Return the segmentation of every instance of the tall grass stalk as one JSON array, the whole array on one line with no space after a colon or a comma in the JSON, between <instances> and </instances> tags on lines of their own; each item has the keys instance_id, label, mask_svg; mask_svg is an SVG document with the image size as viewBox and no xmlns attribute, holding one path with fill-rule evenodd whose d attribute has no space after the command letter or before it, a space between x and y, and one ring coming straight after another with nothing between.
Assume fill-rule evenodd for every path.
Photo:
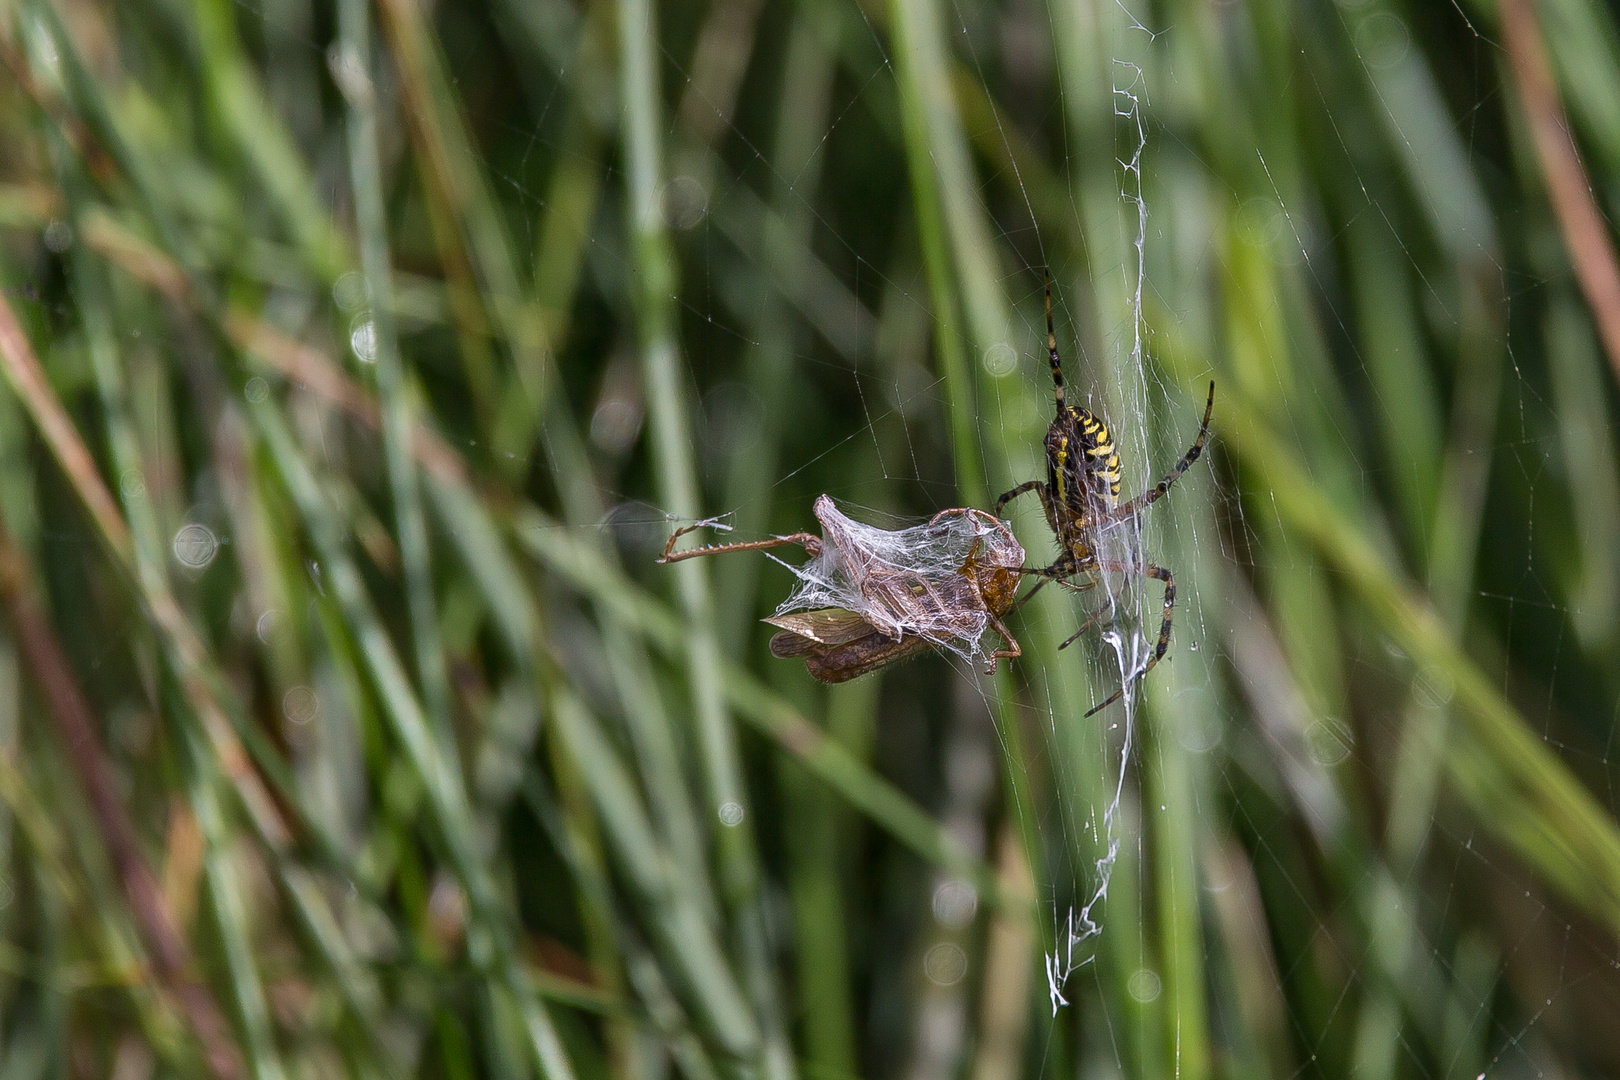
<instances>
[{"instance_id":1,"label":"tall grass stalk","mask_svg":"<svg viewBox=\"0 0 1620 1080\"><path fill-rule=\"evenodd\" d=\"M656 32L650 0L621 0L618 7L627 222L635 270L634 293L643 376L653 434L653 456L661 499L675 520L692 521L703 517L691 455L691 432L679 362L674 299L678 278L664 218L660 109L656 86ZM687 622L688 669L707 807L722 824L709 830L714 842L720 895L735 924L736 947L765 1030L759 1065L762 1074L776 1079L797 1073L781 1022L775 973L771 970L766 925L759 905L760 873L754 848L754 830L733 730L721 687L718 647L708 569L701 561L687 561L675 567L679 597Z\"/></svg>"},{"instance_id":2,"label":"tall grass stalk","mask_svg":"<svg viewBox=\"0 0 1620 1080\"><path fill-rule=\"evenodd\" d=\"M425 522L410 443L414 426L399 354L394 312L395 304L377 140L376 99L371 59L371 33L368 6L363 3L345 3L340 7L341 59L349 111L347 139L366 294L370 305L369 319L357 327L363 360L373 364L383 419L382 432L410 606L418 676L428 709L443 738L448 738L450 711L448 677L439 638Z\"/></svg>"}]
</instances>

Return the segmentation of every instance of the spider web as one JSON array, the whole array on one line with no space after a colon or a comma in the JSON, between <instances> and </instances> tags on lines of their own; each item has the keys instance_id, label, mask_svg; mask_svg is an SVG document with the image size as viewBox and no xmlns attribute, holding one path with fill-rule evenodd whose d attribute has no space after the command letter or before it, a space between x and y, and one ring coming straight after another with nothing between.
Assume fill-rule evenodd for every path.
<instances>
[{"instance_id":1,"label":"spider web","mask_svg":"<svg viewBox=\"0 0 1620 1080\"><path fill-rule=\"evenodd\" d=\"M1053 944L1043 963L1053 1015L1067 1002L1063 990L1071 976L1093 958L1088 951L1102 930L1101 914L1124 837L1119 821L1132 758L1139 695L1133 678L1145 667L1152 648L1144 591L1134 585L1131 575L1098 574L1108 615L1100 635L1105 647L1086 657L1071 653L1072 661L1092 668L1094 686L1123 685L1118 717L1107 725L1102 756L1107 774L1101 786L1075 784L1070 765L1058 764L1065 786L1098 788L1104 796L1099 807L1065 809L1064 814L1088 830L1098 851L1087 873L1077 873L1067 888L1055 889L1048 898ZM1102 364L1109 383L1083 392L1099 415L1125 417L1114 436L1134 466L1127 475L1138 491L1150 484L1148 443L1148 381L1143 293L1147 285L1148 210L1140 173L1148 139L1141 108L1146 89L1142 69L1129 60L1115 60L1115 67L1127 80L1113 89L1115 113L1127 129L1125 156L1118 164L1123 185L1120 204L1133 214L1129 261L1117 267L1125 302L1123 323L1106 332L1107 348L1120 355L1116 362ZM885 478L925 481L906 413L941 389L942 379L915 378L916 390L908 394L897 378L890 399L892 411L874 408L870 388L857 369L854 384L865 422L845 442L871 437ZM1134 517L1097 535L1097 554L1107 564L1141 569L1146 563L1141 520ZM883 457L875 423L895 415L905 427L908 473L893 470ZM935 917L947 925L965 882L945 879L934 890ZM857 257L856 273L875 273L908 304L925 309L926 299L917 285L902 286ZM845 447L836 444L776 478L775 488ZM880 63L871 78L892 69L874 28ZM1046 722L1054 731L1073 720L1047 709ZM1044 331L1038 322L1028 321L1026 340L1038 344ZM1134 982L1143 996L1146 980L1156 977L1144 967ZM987 353L986 367L1006 359ZM980 685L981 700L993 708L986 690ZM1070 354L1071 379L1076 359Z\"/></svg>"},{"instance_id":2,"label":"spider web","mask_svg":"<svg viewBox=\"0 0 1620 1080\"><path fill-rule=\"evenodd\" d=\"M1006 702L966 664L956 665L989 714L1006 707L1038 716L1048 731L1058 807L1019 805L1046 849L1093 852L1041 884L1050 934L1043 966L1054 1019L1071 999L1081 1006L1081 1041L1104 1068L1134 1069L1130 1017L1112 1014L1104 983L1116 978L1141 1008L1176 1008L1143 929L1155 919L1142 844L1151 813L1144 771L1166 769L1166 739L1217 775L1213 790L1238 791L1262 773L1331 853L1348 816L1347 767L1372 746L1398 744L1410 723L1386 717L1358 730L1290 683L1284 646L1260 608L1254 585L1277 568L1252 562L1274 532L1204 464L1189 473L1166 504L1102 537L1106 561L1139 568L1150 560L1173 566L1181 583L1172 662L1155 671L1160 709L1171 714L1141 759L1142 692L1128 676L1142 670L1156 635L1159 599L1130 575L1104 574L1092 599L1067 601L1073 627L1100 608L1113 612L1098 636L1063 653L1060 661L1085 670L1096 701L1124 682L1126 694L1094 730L1090 755L1058 756L1076 743L1077 715L1059 710L1041 672L1030 674L1029 696ZM1120 4L1111 60L1119 248L1099 244L1080 265L1053 267L1060 314L1059 342L1074 399L1108 419L1126 464L1125 495L1152 485L1195 432L1200 386L1160 364L1144 305L1208 254L1178 246L1208 227L1176 203L1174 186L1143 174L1154 162L1197 157L1154 121L1154 88L1175 83L1174 29L1155 34ZM876 518L923 495L922 512L955 504L956 496L925 448L938 447L945 386L916 345L885 339L885 325L947 332L930 308L924 284L868 257L861 237L816 209L809 188L802 197L826 259L876 312L847 335L840 359L832 320L794 304L832 351L799 337L792 361L821 376L846 378L855 422L843 439L785 454L764 496L790 506L808 503L804 478L860 475L844 464L862 454L876 459L883 485L860 481L838 492ZM1475 1059L1483 1074L1542 1068L1561 1038L1547 1020L1580 996L1592 974L1556 967L1544 998L1501 990L1533 941L1607 951L1589 929L1531 889L1520 933L1503 938L1499 952L1447 919L1460 883L1484 877L1517 889L1521 872L1436 803L1432 783L1417 803L1417 847L1450 846L1452 867L1439 873L1441 917L1402 927L1412 951L1437 970L1460 1034L1444 1042L1451 1068ZM1343 996L1314 1027L1296 1016L1281 1019L1302 1071L1337 1038L1353 1039L1366 1062L1376 1062L1380 1040L1412 1064L1426 1059L1403 1040L1400 992L1389 985L1400 964L1379 955L1379 942L1342 943L1342 911L1304 901L1318 939L1346 971ZM1325 322L1343 338L1351 369L1373 380L1349 314L1331 299L1338 290L1314 207L1296 201L1261 148L1250 148L1266 186L1242 202L1237 219L1322 301ZM1302 899L1317 892L1306 871L1273 852L1273 824L1252 818L1234 823L1252 850L1225 844L1194 868L1207 892L1198 915L1231 935L1224 948L1272 946L1232 929L1244 914L1227 894L1257 902L1259 882L1274 878ZM1014 177L1012 206L984 204L1000 242L1025 257L1025 267L1003 279L1023 329L1011 363L1033 399L1045 400L1039 277L1049 250L1024 178ZM944 931L917 949L934 984L919 1006L909 1067L918 1075L945 1075L966 1048L939 1026L939 1017L967 1016L929 966L957 923L963 883L942 877L932 888L934 916ZM1518 399L1519 430L1490 443L1533 491L1543 481L1556 448L1530 416L1551 406L1515 365L1507 392ZM1399 17L1379 10L1377 19L1342 18L1357 57L1370 71L1390 70L1415 46ZM1397 239L1396 263L1454 325L1459 316L1367 177L1352 175L1368 214L1386 222ZM869 22L871 67L854 71L848 105L827 115L817 153L832 157L841 125L893 75L883 33ZM1516 611L1532 606L1577 616L1544 579L1526 535L1521 578L1500 593L1480 592L1480 600L1505 609L1509 637ZM706 393L705 415L718 433L754 406L730 384ZM754 168L796 194L801 177L732 125ZM715 234L735 235L705 216L693 228L707 268L717 271L734 257ZM1444 676L1419 671L1416 709L1444 713L1452 695ZM976 69L980 14L957 9L953 29ZM1405 662L1397 652L1352 657L1356 672L1382 679ZM1247 626L1206 620L1202 594L1212 587L1226 608L1253 617ZM951 794L948 781L944 819L985 806L970 782ZM1366 490L1386 488L1391 467L1364 456L1354 479ZM1244 715L1222 690L1222 667L1231 672L1258 736L1232 735ZM1607 777L1608 742L1596 752L1561 742L1549 727L1544 736L1560 756L1589 754ZM1020 529L1034 561L1042 557L1038 516L1023 510ZM722 335L732 332L712 313L715 294L685 300ZM1331 92L1315 81L1295 88L1336 118ZM1089 166L1064 153L1060 178L1072 189ZM1362 867L1380 883L1410 869L1374 860ZM705 206L748 191L718 180ZM1388 910L1374 899L1352 898L1369 920ZM1007 143L1024 136L998 114L993 125ZM985 354L984 366L1004 378L1007 356ZM1306 418L1320 403L1287 401L1281 407ZM1167 318L1195 325L1206 313L1171 310ZM1071 227L1093 227L1071 196ZM889 351L888 366L873 367L867 346ZM1275 757L1268 767L1243 758L1261 747ZM1321 575L1318 563L1301 553L1297 570ZM1139 941L1108 944L1111 925ZM738 452L716 433L715 458ZM1132 879L1123 897L1112 886L1121 871ZM745 305L717 296L734 320ZM693 359L694 381L705 384L703 364ZM981 435L983 461L997 452ZM1063 806L1085 792L1098 801ZM1075 300L1096 287L1089 309ZM1279 992L1294 973L1276 972ZM1101 775L1081 776L1083 760Z\"/></svg>"},{"instance_id":3,"label":"spider web","mask_svg":"<svg viewBox=\"0 0 1620 1080\"><path fill-rule=\"evenodd\" d=\"M994 847L993 767L1015 753L991 734L990 715L1039 724L1047 787L1038 800L1015 803L1006 836L1033 835L1046 870L1037 899L1049 933L1039 950L1052 1017L1029 1041L1038 1049L1068 1030L1081 1071L1144 1074L1146 1020L1183 1007L1153 930L1174 891L1152 878L1150 851L1169 799L1196 796L1192 816L1217 818L1189 863L1205 962L1215 1024L1274 1024L1277 1075L1319 1072L1318 1057L1420 1075L1542 1075L1593 1051L1569 1029L1613 997L1613 946L1440 796L1442 766L1406 742L1414 731L1444 731L1456 687L1372 632L1345 645L1345 670L1311 683L1310 660L1288 655L1312 613L1289 608L1289 587L1332 600L1344 583L1315 556L1278 542L1280 513L1242 495L1222 461L1220 388L1207 455L1154 510L1100 537L1106 563L1171 567L1179 583L1172 653L1143 687L1134 683L1156 640L1160 599L1136 574L1104 573L1090 595L1042 599L1073 630L1098 610L1110 613L1099 632L1000 687L957 660L956 697L934 702L935 806L945 824L981 854ZM708 495L744 538L811 527L810 500L827 490L869 525L904 526L961 503L949 459L947 388L929 348L951 325L934 310L901 214L840 218L818 196L893 105L895 75L885 28L870 18L797 13L783 75L819 88L799 131L765 142L745 75L760 4L718 0L710 20L663 58L680 79L666 207L683 249L684 356L701 398L700 449ZM1357 377L1372 414L1399 418L1355 310L1378 295L1373 283L1345 283L1325 214L1292 171L1251 139L1230 172L1255 171L1257 183L1210 192L1187 179L1213 167L1176 117L1199 74L1177 45L1192 28L1105 3L1114 157L1104 168L1059 137L1049 153L1066 206L1055 218L1033 178L993 176L978 193L1000 249L1016 325L1008 343L979 357L990 387L1011 379L1024 399L1048 401L1040 275L1051 266L1070 398L1106 418L1120 448L1127 497L1153 484L1191 441L1211 362L1175 368L1188 339L1216 339L1217 311L1178 303L1194 280L1236 275L1216 254L1215 201L1237 202L1233 227L1291 277L1276 287L1304 292L1321 325L1254 328L1281 347L1316 333L1335 364L1276 403L1280 431L1343 422L1341 378ZM1598 558L1572 568L1550 555L1532 513L1519 535L1494 537L1464 595L1501 639L1500 681L1541 727L1543 745L1596 788L1612 813L1613 689L1587 690L1606 608ZM1476 451L1497 464L1492 479L1589 537L1595 512L1569 496L1590 448L1557 427L1585 383L1572 362L1546 376L1521 368L1514 345L1501 378L1515 429L1492 429ZM1434 270L1433 240L1409 240L1413 203L1444 207L1457 191L1406 199L1357 167L1363 139L1329 76L1306 64L1275 90L1302 97L1330 121L1324 140L1345 159L1353 229L1378 221L1392 241L1385 264L1414 287L1419 341L1458 332L1465 304ZM965 1058L972 982L952 965L967 953L977 899L968 883L940 874L925 889L932 925L905 944L925 978L896 1057L879 1074L956 1076ZM588 435L618 501L606 522L627 552L644 559L662 545L670 519L644 499L631 465L645 410L628 341L590 341L607 362L597 385L581 389ZM1364 69L1406 164L1432 151L1389 95L1414 93L1412 20L1370 0L1317 12ZM558 50L523 122L476 114L473 121L529 140L530 153L489 168L532 221L544 208L575 56ZM1009 71L1071 29L1021 0L1008 0L998 63L985 11L954 6L947 30L980 80ZM1533 277L1442 213L1432 225L1509 282L1512 302L1564 304L1548 353L1585 357L1596 348L1571 290L1542 265ZM984 119L1013 161L1032 129L1065 131L1070 84L1032 63L1033 107ZM742 556L718 568L722 609L774 608L791 579ZM1361 449L1390 435L1341 430L1351 486L1398 500L1405 463ZM1359 861L1346 854L1365 785L1386 793L1392 840ZM623 297L632 269L607 224L585 268L599 297ZM982 468L1046 421L986 409L976 447ZM1401 706L1336 713L1321 684L1415 687ZM1401 976L1442 994L1442 1032L1418 1031ZM1460 126L1470 140L1496 89L1475 69ZM1053 554L1037 513L1024 506L1014 517L1032 563ZM1113 221L1073 193L1101 174L1114 190ZM813 444L772 436L798 408L804 429L835 433ZM1586 431L1613 466L1612 421L1601 406ZM1310 997L1316 968L1337 973L1314 1014L1289 1003ZM1304 928L1273 929L1266 918L1285 896ZM1122 702L1086 723L1078 712L1123 684ZM1481 884L1498 896L1495 924L1464 894ZM571 33L579 30L572 7L539 5ZM1475 68L1490 70L1496 45L1480 35ZM873 201L904 205L910 192L893 182ZM1202 777L1172 791L1162 777L1174 768ZM1423 910L1395 915L1409 894ZM1307 946L1278 955L1287 935Z\"/></svg>"}]
</instances>

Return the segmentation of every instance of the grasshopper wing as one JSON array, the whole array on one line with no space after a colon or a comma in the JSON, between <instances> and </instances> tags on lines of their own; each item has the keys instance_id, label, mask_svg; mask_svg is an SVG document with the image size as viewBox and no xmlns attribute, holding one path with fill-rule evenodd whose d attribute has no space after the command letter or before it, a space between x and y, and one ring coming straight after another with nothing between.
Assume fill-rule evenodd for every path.
<instances>
[{"instance_id":1,"label":"grasshopper wing","mask_svg":"<svg viewBox=\"0 0 1620 1080\"><path fill-rule=\"evenodd\" d=\"M828 608L801 612L792 612L764 619L766 623L779 627L781 631L772 637L770 644L772 654L779 658L793 658L862 639L878 632L870 623L854 612L841 608Z\"/></svg>"},{"instance_id":2,"label":"grasshopper wing","mask_svg":"<svg viewBox=\"0 0 1620 1080\"><path fill-rule=\"evenodd\" d=\"M764 621L782 628L770 641L771 652L778 658L804 658L810 675L825 683L844 682L928 650L928 641L918 636L889 637L854 612L839 607L775 616Z\"/></svg>"}]
</instances>

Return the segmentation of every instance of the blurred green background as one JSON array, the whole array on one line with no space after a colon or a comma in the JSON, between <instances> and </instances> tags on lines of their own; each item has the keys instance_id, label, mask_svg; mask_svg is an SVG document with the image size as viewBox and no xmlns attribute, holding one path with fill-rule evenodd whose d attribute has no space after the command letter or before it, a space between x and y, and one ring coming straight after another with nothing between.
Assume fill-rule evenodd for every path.
<instances>
[{"instance_id":1,"label":"blurred green background","mask_svg":"<svg viewBox=\"0 0 1620 1080\"><path fill-rule=\"evenodd\" d=\"M1613 748L1620 703L1620 282L1605 214L1620 213L1620 35L1599 0L1165 0L671 0L125 0L0 2L0 592L0 1080L184 1077L909 1077L1545 1077L1620 1073L1620 841ZM1145 519L1143 550L1181 585L1171 652L1138 694L1086 721L1119 675L1098 635L1056 651L1098 601L1048 588L1011 620L1025 654L991 678L937 654L829 689L766 651L769 615L794 579L760 554L653 565L672 529L723 512L739 540L814 527L809 504L825 491L862 520L894 528L1038 477L1050 402L1040 295L1050 268L1071 394L1110 420L1134 494L1186 449L1212 378L1216 412L1207 455ZM1156 634L1158 589L1128 589L1117 629L1139 645ZM1030 498L1013 520L1034 564L1056 551Z\"/></svg>"}]
</instances>

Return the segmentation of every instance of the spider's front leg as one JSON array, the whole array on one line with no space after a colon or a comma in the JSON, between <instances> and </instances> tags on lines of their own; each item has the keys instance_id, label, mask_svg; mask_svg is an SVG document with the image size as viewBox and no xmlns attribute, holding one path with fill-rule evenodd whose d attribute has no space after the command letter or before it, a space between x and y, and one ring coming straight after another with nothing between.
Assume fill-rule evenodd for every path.
<instances>
[{"instance_id":1,"label":"spider's front leg","mask_svg":"<svg viewBox=\"0 0 1620 1080\"><path fill-rule=\"evenodd\" d=\"M1060 651L1067 648L1082 637L1085 633L1102 621L1105 614L1111 619L1114 611L1114 605L1111 598L1106 607L1088 618L1076 632L1062 642L1058 647Z\"/></svg>"},{"instance_id":2,"label":"spider's front leg","mask_svg":"<svg viewBox=\"0 0 1620 1080\"><path fill-rule=\"evenodd\" d=\"M1199 431L1192 445L1169 473L1155 485L1112 511L1107 515L1111 522L1126 520L1165 496L1176 482L1200 457L1207 439L1212 413L1215 384L1211 381L1205 410Z\"/></svg>"},{"instance_id":3,"label":"spider's front leg","mask_svg":"<svg viewBox=\"0 0 1620 1080\"><path fill-rule=\"evenodd\" d=\"M1078 565L1065 554L1049 566L1043 567L1022 566L1013 572L1023 575L1039 577L1044 581L1052 581L1072 591L1081 592L1094 588L1096 583L1087 564ZM1084 584L1075 584L1072 579L1083 574L1087 576ZM1033 595L1034 590L1028 595Z\"/></svg>"},{"instance_id":4,"label":"spider's front leg","mask_svg":"<svg viewBox=\"0 0 1620 1080\"><path fill-rule=\"evenodd\" d=\"M1032 480L1021 484L999 496L995 504L995 516L999 519L1003 518L1003 511L1006 504L1017 497L1030 491L1038 491L1043 509L1049 508L1049 497L1046 490L1046 482L1039 480Z\"/></svg>"}]
</instances>

